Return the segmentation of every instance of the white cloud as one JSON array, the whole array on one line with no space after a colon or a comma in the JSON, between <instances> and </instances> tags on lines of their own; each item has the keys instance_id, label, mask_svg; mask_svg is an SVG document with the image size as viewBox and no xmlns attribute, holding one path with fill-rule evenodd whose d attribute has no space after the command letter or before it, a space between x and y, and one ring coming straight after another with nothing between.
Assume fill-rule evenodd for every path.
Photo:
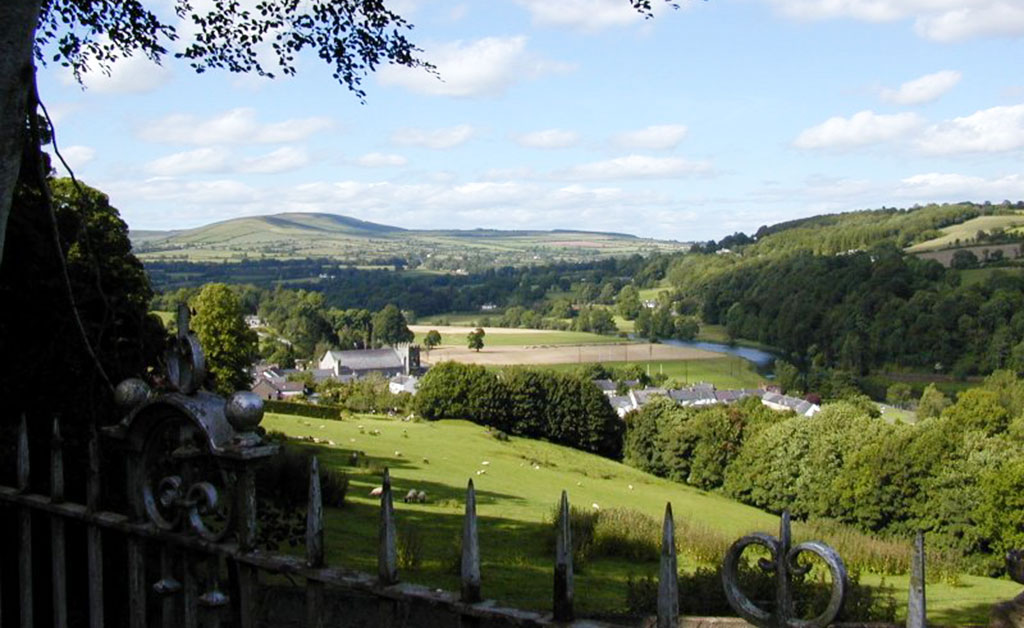
<instances>
[{"instance_id":1,"label":"white cloud","mask_svg":"<svg viewBox=\"0 0 1024 628\"><path fill-rule=\"evenodd\" d=\"M891 22L904 19L914 19L914 31L920 36L934 41L947 43L980 37L1018 37L1024 35L1024 8L1018 0L766 0L784 14L797 19L806 20L848 18L870 22Z\"/></svg>"},{"instance_id":2,"label":"white cloud","mask_svg":"<svg viewBox=\"0 0 1024 628\"><path fill-rule=\"evenodd\" d=\"M993 1L987 2L975 2L977 6L961 7L931 15L918 18L915 24L915 31L921 36L931 40L945 43L962 41L973 38L997 36L1006 37L1019 37L1024 35L1024 6L1011 0Z\"/></svg>"},{"instance_id":3,"label":"white cloud","mask_svg":"<svg viewBox=\"0 0 1024 628\"><path fill-rule=\"evenodd\" d=\"M330 118L322 117L296 118L274 123L259 122L256 110L251 108L237 108L210 118L202 119L186 114L173 114L150 122L138 130L138 135L144 140L163 143L205 145L255 143L284 143L303 140L334 125Z\"/></svg>"},{"instance_id":4,"label":"white cloud","mask_svg":"<svg viewBox=\"0 0 1024 628\"><path fill-rule=\"evenodd\" d=\"M80 145L72 145L60 149L60 153L72 168L84 165L92 161L95 156L95 150L91 147Z\"/></svg>"},{"instance_id":5,"label":"white cloud","mask_svg":"<svg viewBox=\"0 0 1024 628\"><path fill-rule=\"evenodd\" d=\"M680 158L660 158L638 155L631 155L624 157L578 165L552 174L556 178L587 180L633 179L669 179L709 173L713 170L709 162L702 161L692 161Z\"/></svg>"},{"instance_id":6,"label":"white cloud","mask_svg":"<svg viewBox=\"0 0 1024 628\"><path fill-rule=\"evenodd\" d=\"M378 70L376 75L381 84L400 86L419 93L458 97L479 97L500 95L516 82L555 73L565 73L575 68L569 64L549 61L527 51L525 36L509 37L489 37L470 42L456 41L432 46L424 45L423 59L435 64L439 77L424 70L397 65L385 65Z\"/></svg>"},{"instance_id":7,"label":"white cloud","mask_svg":"<svg viewBox=\"0 0 1024 628\"><path fill-rule=\"evenodd\" d=\"M685 137L688 131L687 126L676 124L662 125L649 126L643 129L619 133L612 138L612 142L618 147L632 149L663 150L676 148Z\"/></svg>"},{"instance_id":8,"label":"white cloud","mask_svg":"<svg viewBox=\"0 0 1024 628\"><path fill-rule=\"evenodd\" d=\"M563 27L589 32L601 31L608 28L625 26L643 21L643 16L625 0L515 0L529 12L534 23L546 26ZM667 8L668 4L659 0L655 0L651 8L656 12L661 12Z\"/></svg>"},{"instance_id":9,"label":"white cloud","mask_svg":"<svg viewBox=\"0 0 1024 628\"><path fill-rule=\"evenodd\" d=\"M515 141L519 144L526 147L547 149L566 148L574 146L578 144L580 140L580 136L576 132L558 129L548 129L525 133L514 136Z\"/></svg>"},{"instance_id":10,"label":"white cloud","mask_svg":"<svg viewBox=\"0 0 1024 628\"><path fill-rule=\"evenodd\" d=\"M988 179L981 177L950 173L933 173L915 175L902 179L896 193L901 197L914 199L920 202L972 199L978 201L988 200L1017 199L1024 197L1024 175L1014 174Z\"/></svg>"},{"instance_id":11,"label":"white cloud","mask_svg":"<svg viewBox=\"0 0 1024 628\"><path fill-rule=\"evenodd\" d=\"M968 116L956 118L930 126L924 131L918 142L919 148L925 153L938 155L973 152L999 152L1019 149L1024 147L1024 104L1010 106L1001 106L978 111Z\"/></svg>"},{"instance_id":12,"label":"white cloud","mask_svg":"<svg viewBox=\"0 0 1024 628\"><path fill-rule=\"evenodd\" d=\"M882 89L879 95L885 102L902 105L912 105L923 104L935 101L958 84L962 77L961 71L946 70L922 76L918 78L904 83L897 89Z\"/></svg>"},{"instance_id":13,"label":"white cloud","mask_svg":"<svg viewBox=\"0 0 1024 628\"><path fill-rule=\"evenodd\" d=\"M188 174L225 172L230 169L230 154L226 149L219 147L208 147L194 150L176 153L151 161L144 166L145 171L155 176L164 177L170 177Z\"/></svg>"},{"instance_id":14,"label":"white cloud","mask_svg":"<svg viewBox=\"0 0 1024 628\"><path fill-rule=\"evenodd\" d=\"M299 148L284 146L266 154L251 158L243 159L235 168L238 172L270 174L295 170L309 163L309 158L305 150Z\"/></svg>"},{"instance_id":15,"label":"white cloud","mask_svg":"<svg viewBox=\"0 0 1024 628\"><path fill-rule=\"evenodd\" d=\"M885 142L905 137L923 125L923 120L915 113L885 114L878 114L868 110L857 113L850 118L833 117L820 124L805 130L794 140L794 145L799 148L811 149L830 148L843 149Z\"/></svg>"},{"instance_id":16,"label":"white cloud","mask_svg":"<svg viewBox=\"0 0 1024 628\"><path fill-rule=\"evenodd\" d=\"M363 155L356 159L355 163L360 166L373 168L384 167L398 167L406 165L408 161L406 157L396 154L387 154L376 152L371 152Z\"/></svg>"},{"instance_id":17,"label":"white cloud","mask_svg":"<svg viewBox=\"0 0 1024 628\"><path fill-rule=\"evenodd\" d=\"M95 150L91 147L80 145L74 145L60 148L60 153L72 171L79 173L81 168L92 161L95 156ZM63 176L67 176L69 172L55 154L52 160L53 167Z\"/></svg>"},{"instance_id":18,"label":"white cloud","mask_svg":"<svg viewBox=\"0 0 1024 628\"><path fill-rule=\"evenodd\" d=\"M430 130L410 128L400 129L393 133L392 140L395 144L414 146L418 146L435 149L449 149L460 145L466 142L476 135L476 129L469 125L464 124L452 127Z\"/></svg>"},{"instance_id":19,"label":"white cloud","mask_svg":"<svg viewBox=\"0 0 1024 628\"><path fill-rule=\"evenodd\" d=\"M190 174L207 174L231 172L265 174L278 173L297 169L307 164L310 160L304 150L286 146L259 156L235 160L229 150L222 147L207 147L176 153L152 161L143 166L146 172L157 177L172 177Z\"/></svg>"},{"instance_id":20,"label":"white cloud","mask_svg":"<svg viewBox=\"0 0 1024 628\"><path fill-rule=\"evenodd\" d=\"M101 93L116 94L141 93L153 91L161 87L171 80L173 75L169 69L153 62L141 54L119 59L110 65L109 74L105 74L97 68L82 75L82 84L89 89ZM73 85L76 81L70 69L64 69L60 76L62 83Z\"/></svg>"}]
</instances>

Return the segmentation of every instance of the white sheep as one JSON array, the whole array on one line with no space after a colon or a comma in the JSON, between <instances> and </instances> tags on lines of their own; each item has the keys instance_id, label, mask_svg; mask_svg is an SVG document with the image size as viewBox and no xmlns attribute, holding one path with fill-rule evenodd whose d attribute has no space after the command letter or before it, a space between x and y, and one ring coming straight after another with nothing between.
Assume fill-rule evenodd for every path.
<instances>
[{"instance_id":1,"label":"white sheep","mask_svg":"<svg viewBox=\"0 0 1024 628\"><path fill-rule=\"evenodd\" d=\"M383 492L383 487L379 486L371 490L369 494L372 497L378 497L382 496Z\"/></svg>"}]
</instances>

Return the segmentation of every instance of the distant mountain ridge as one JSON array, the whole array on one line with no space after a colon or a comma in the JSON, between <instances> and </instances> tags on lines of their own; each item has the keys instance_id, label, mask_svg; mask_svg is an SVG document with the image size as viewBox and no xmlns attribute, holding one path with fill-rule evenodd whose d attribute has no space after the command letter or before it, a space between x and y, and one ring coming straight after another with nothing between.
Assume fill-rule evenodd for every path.
<instances>
[{"instance_id":1,"label":"distant mountain ridge","mask_svg":"<svg viewBox=\"0 0 1024 628\"><path fill-rule=\"evenodd\" d=\"M551 261L575 261L642 253L686 250L690 244L644 238L629 234L567 229L547 230L452 229L416 230L370 222L338 214L303 212L295 212L230 219L191 229L164 232L138 231L130 234L137 254L145 261L235 261L243 259L293 259L322 257L355 264L375 265L400 259L411 265L438 269L457 270L477 262L476 266L513 265Z\"/></svg>"}]
</instances>

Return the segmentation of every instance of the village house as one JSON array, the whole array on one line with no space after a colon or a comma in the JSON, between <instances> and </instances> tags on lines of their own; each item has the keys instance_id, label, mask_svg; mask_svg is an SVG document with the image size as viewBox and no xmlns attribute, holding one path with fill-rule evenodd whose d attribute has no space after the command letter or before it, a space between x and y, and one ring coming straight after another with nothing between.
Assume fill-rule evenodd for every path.
<instances>
[{"instance_id":1,"label":"village house","mask_svg":"<svg viewBox=\"0 0 1024 628\"><path fill-rule=\"evenodd\" d=\"M359 379L371 373L378 373L388 378L400 375L411 375L421 372L419 345L404 343L395 346L379 349L349 350L330 350L325 353L318 365L320 369L332 371L337 379L346 376Z\"/></svg>"},{"instance_id":2,"label":"village house","mask_svg":"<svg viewBox=\"0 0 1024 628\"><path fill-rule=\"evenodd\" d=\"M685 389L669 389L650 387L630 389L627 396L616 396L613 389L609 395L609 384L614 385L610 380L593 380L594 385L605 393L619 417L624 417L626 413L638 409L657 396L666 396L682 407L695 407L734 403L748 397L758 397L765 406L778 411L792 411L798 415L811 418L821 410L819 405L805 400L784 395L770 389L753 389L719 390L712 384L702 382Z\"/></svg>"}]
</instances>

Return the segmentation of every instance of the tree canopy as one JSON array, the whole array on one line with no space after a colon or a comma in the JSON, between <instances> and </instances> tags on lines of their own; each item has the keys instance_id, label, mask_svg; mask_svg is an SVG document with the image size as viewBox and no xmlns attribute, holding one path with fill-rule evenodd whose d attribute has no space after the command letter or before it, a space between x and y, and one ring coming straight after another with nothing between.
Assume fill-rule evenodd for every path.
<instances>
[{"instance_id":1,"label":"tree canopy","mask_svg":"<svg viewBox=\"0 0 1024 628\"><path fill-rule=\"evenodd\" d=\"M256 352L256 334L246 326L238 299L228 286L221 284L207 284L191 303L197 312L191 324L203 346L207 362L207 367L216 392L227 395L237 390L249 390L250 380L247 370Z\"/></svg>"}]
</instances>

